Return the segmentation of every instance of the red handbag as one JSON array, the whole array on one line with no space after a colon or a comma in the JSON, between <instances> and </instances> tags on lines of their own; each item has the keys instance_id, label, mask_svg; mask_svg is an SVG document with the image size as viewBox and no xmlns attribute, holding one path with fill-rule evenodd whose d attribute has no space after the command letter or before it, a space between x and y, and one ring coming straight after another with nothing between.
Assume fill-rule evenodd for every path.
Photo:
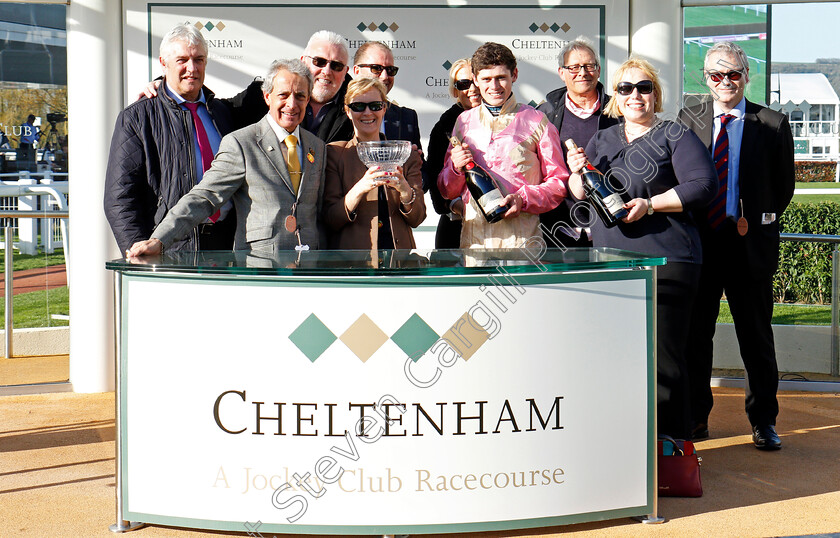
<instances>
[{"instance_id":1,"label":"red handbag","mask_svg":"<svg viewBox=\"0 0 840 538\"><path fill-rule=\"evenodd\" d=\"M657 448L658 482L658 492L660 496L683 497L702 497L702 488L700 476L700 465L701 459L697 454L692 441L676 440L668 436L660 435Z\"/></svg>"}]
</instances>

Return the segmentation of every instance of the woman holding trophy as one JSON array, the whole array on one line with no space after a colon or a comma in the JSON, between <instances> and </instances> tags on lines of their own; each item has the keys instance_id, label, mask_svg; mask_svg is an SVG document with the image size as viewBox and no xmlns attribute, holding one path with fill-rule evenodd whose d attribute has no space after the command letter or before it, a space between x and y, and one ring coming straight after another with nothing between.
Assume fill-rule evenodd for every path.
<instances>
[{"instance_id":1,"label":"woman holding trophy","mask_svg":"<svg viewBox=\"0 0 840 538\"><path fill-rule=\"evenodd\" d=\"M422 223L426 215L422 189L421 158L407 141L384 141L381 126L388 104L386 88L379 80L370 77L350 81L345 98L345 110L354 127L354 137L351 141L332 142L327 147L327 160L323 208L323 217L326 225L328 247L336 249L408 249L416 247L411 229Z\"/></svg>"}]
</instances>

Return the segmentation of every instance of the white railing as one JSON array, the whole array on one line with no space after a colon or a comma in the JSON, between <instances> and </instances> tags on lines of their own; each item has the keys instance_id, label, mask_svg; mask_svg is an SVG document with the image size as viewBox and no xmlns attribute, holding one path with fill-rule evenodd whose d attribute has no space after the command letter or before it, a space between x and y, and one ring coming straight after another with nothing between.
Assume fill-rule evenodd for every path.
<instances>
[{"instance_id":1,"label":"white railing","mask_svg":"<svg viewBox=\"0 0 840 538\"><path fill-rule=\"evenodd\" d=\"M51 209L67 209L68 173L56 173L48 171L34 172L24 171L0 174L0 211L22 211L34 213ZM15 218L11 222L16 240L15 244L22 254L35 254L39 248L48 253L53 253L56 244L65 242L63 232L59 219L51 218L39 218L34 214L20 222ZM45 187L21 194L20 187ZM61 194L61 199L53 195L53 192Z\"/></svg>"}]
</instances>

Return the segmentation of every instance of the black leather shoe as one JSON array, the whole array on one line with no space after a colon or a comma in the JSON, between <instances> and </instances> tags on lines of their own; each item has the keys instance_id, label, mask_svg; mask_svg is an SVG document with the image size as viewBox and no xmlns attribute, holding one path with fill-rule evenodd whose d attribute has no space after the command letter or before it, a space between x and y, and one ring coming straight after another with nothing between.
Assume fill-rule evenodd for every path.
<instances>
[{"instance_id":1,"label":"black leather shoe","mask_svg":"<svg viewBox=\"0 0 840 538\"><path fill-rule=\"evenodd\" d=\"M708 439L710 436L708 427L707 423L697 423L693 429L692 428L691 437L692 440L699 440Z\"/></svg>"},{"instance_id":2,"label":"black leather shoe","mask_svg":"<svg viewBox=\"0 0 840 538\"><path fill-rule=\"evenodd\" d=\"M752 438L756 448L763 450L779 450L781 447L781 441L777 433L776 433L774 425L757 425L752 427L753 431Z\"/></svg>"}]
</instances>

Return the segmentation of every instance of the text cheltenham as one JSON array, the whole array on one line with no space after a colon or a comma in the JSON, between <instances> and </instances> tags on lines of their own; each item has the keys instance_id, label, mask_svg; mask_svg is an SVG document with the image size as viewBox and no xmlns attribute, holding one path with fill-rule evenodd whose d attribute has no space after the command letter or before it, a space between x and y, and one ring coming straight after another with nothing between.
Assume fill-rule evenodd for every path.
<instances>
[{"instance_id":1,"label":"text cheltenham","mask_svg":"<svg viewBox=\"0 0 840 538\"><path fill-rule=\"evenodd\" d=\"M506 431L513 433L538 431L537 426L542 429L561 430L561 406L562 396L556 396L552 402L542 402L542 408L533 398L527 398L522 402L501 401L492 403L488 401L437 403L424 405L420 403L408 404L415 410L404 415L398 412L389 417L390 404L382 405L386 418L383 436L423 436L429 434L475 435L496 434ZM357 419L364 420L374 414L376 403L298 403L251 401L252 414L242 409L249 404L245 391L229 390L218 395L213 406L213 414L216 425L227 434L277 435L343 437L346 429L336 429L335 424L345 425Z\"/></svg>"}]
</instances>

